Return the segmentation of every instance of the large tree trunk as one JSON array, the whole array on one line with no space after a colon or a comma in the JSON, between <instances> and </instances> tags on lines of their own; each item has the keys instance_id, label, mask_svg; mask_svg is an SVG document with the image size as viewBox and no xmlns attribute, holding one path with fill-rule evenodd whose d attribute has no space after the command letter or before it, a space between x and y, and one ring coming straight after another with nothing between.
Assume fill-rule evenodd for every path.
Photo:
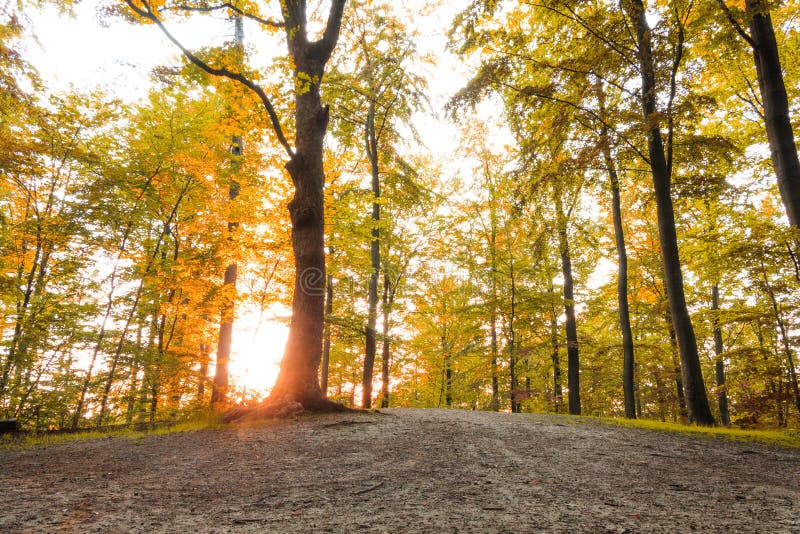
<instances>
[{"instance_id":1,"label":"large tree trunk","mask_svg":"<svg viewBox=\"0 0 800 534\"><path fill-rule=\"evenodd\" d=\"M695 335L685 298L671 193L671 178L659 125L656 102L655 71L652 53L651 34L642 0L629 0L622 2L636 30L641 79L641 95L644 124L647 128L648 148L656 201L660 243L668 300L679 348L686 396L691 419L702 425L714 425L714 420L708 401L700 363Z\"/></svg>"},{"instance_id":2,"label":"large tree trunk","mask_svg":"<svg viewBox=\"0 0 800 534\"><path fill-rule=\"evenodd\" d=\"M579 353L574 296L574 285L570 253L567 232L567 222L562 203L561 192L555 191L554 198L556 210L557 230L561 260L562 272L564 280L563 292L566 321L565 325L567 346L568 364L568 394L569 414L574 415L581 415Z\"/></svg>"},{"instance_id":3,"label":"large tree trunk","mask_svg":"<svg viewBox=\"0 0 800 534\"><path fill-rule=\"evenodd\" d=\"M319 411L345 409L341 406L327 400L320 387L318 375L321 357L324 325L325 269L324 234L324 200L323 143L329 119L329 109L321 104L320 89L325 67L338 41L346 0L332 0L322 37L315 41L309 41L308 30L307 2L303 0L281 0L281 9L288 50L294 69L292 76L295 100L295 148L291 147L285 135L275 108L264 90L241 73L211 66L185 48L170 34L149 4L125 0L126 5L135 13L157 25L168 38L178 46L189 61L211 75L227 77L244 85L258 96L264 107L277 138L289 157L286 167L294 186L294 197L288 207L292 225L292 244L296 271L289 336L277 381L268 399L256 409L233 409L226 413L226 420L286 414L304 409Z\"/></svg>"},{"instance_id":4,"label":"large tree trunk","mask_svg":"<svg viewBox=\"0 0 800 534\"><path fill-rule=\"evenodd\" d=\"M370 101L365 131L365 143L366 151L370 164L372 192L373 192L371 241L370 246L371 270L368 291L368 318L365 333L365 355L362 384L362 406L365 410L372 407L372 385L377 342L376 329L378 293L378 278L380 270L380 238L379 227L381 214L380 197L380 178L375 127L375 103Z\"/></svg>"},{"instance_id":5,"label":"large tree trunk","mask_svg":"<svg viewBox=\"0 0 800 534\"><path fill-rule=\"evenodd\" d=\"M760 92L764 109L764 119L773 163L782 199L790 222L793 226L800 227L800 163L791 123L790 109L782 71L777 43L767 2L763 0L746 0L746 8L750 23L750 32Z\"/></svg>"},{"instance_id":6,"label":"large tree trunk","mask_svg":"<svg viewBox=\"0 0 800 534\"><path fill-rule=\"evenodd\" d=\"M726 388L724 361L722 355L724 351L722 333L717 316L713 317L713 335L716 360L715 364L716 378L716 383L718 390L717 394L720 413L720 419L722 424L726 426L730 426L730 421ZM719 311L719 288L716 283L712 288L712 311Z\"/></svg>"},{"instance_id":7,"label":"large tree trunk","mask_svg":"<svg viewBox=\"0 0 800 534\"><path fill-rule=\"evenodd\" d=\"M289 50L294 59L296 80L308 80L307 86L297 90L295 97L295 115L296 145L294 153L286 166L295 188L294 196L288 207L292 224L292 244L296 271L289 336L276 383L265 405L268 413L277 406L297 403L309 411L343 410L343 407L326 399L318 383L318 372L321 358L324 317L326 270L324 244L324 200L323 143L329 119L329 108L321 104L319 85L323 77L325 65L336 43L344 2L336 0L331 8L332 15L322 40L310 44L305 33L305 2L291 2L287 25L297 22L301 29L287 27Z\"/></svg>"},{"instance_id":8,"label":"large tree trunk","mask_svg":"<svg viewBox=\"0 0 800 534\"><path fill-rule=\"evenodd\" d=\"M296 97L297 151L286 167L295 185L295 194L288 207L292 223L292 243L296 270L290 331L278 378L269 398L269 403L297 402L307 409L313 409L323 404L324 396L318 382L318 368L320 363L324 325L324 306L326 271L324 247L323 154L323 141L328 121L328 109L321 106L318 88ZM308 72L309 61L296 56L297 72ZM316 75L321 77L322 72L319 64Z\"/></svg>"}]
</instances>

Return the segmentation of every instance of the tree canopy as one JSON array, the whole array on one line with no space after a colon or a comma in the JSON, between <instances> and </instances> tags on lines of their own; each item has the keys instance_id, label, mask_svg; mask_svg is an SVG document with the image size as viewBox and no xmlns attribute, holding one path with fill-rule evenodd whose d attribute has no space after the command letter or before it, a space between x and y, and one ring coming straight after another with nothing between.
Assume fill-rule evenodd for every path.
<instances>
[{"instance_id":1,"label":"tree canopy","mask_svg":"<svg viewBox=\"0 0 800 534\"><path fill-rule=\"evenodd\" d=\"M798 2L664 0L422 1L402 5L385 1L236 1L108 0L88 24L105 24L142 39L147 26L164 63L144 74L149 91L133 96L103 84L57 89L29 52L47 1L0 8L0 414L33 429L73 429L176 420L212 407L237 417L379 405L567 413L745 426L795 426L800 419L798 375L800 164L796 164L800 71L798 67ZM275 385L257 391L238 375L220 382L220 365L265 359L269 349L248 356L239 349L247 324L257 332L289 330ZM210 22L226 29L196 45ZM57 3L65 22L77 8Z\"/></svg>"}]
</instances>

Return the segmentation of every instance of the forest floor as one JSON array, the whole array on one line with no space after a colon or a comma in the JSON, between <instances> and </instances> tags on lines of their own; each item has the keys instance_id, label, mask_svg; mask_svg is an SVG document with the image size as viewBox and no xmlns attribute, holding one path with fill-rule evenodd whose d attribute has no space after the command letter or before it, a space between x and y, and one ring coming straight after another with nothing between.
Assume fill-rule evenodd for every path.
<instances>
[{"instance_id":1,"label":"forest floor","mask_svg":"<svg viewBox=\"0 0 800 534\"><path fill-rule=\"evenodd\" d=\"M0 451L0 532L488 532L684 532L693 531L800 532L800 450L607 425L599 421L542 415L399 409L375 413L337 414L130 439L118 437L70 443L37 450Z\"/></svg>"}]
</instances>

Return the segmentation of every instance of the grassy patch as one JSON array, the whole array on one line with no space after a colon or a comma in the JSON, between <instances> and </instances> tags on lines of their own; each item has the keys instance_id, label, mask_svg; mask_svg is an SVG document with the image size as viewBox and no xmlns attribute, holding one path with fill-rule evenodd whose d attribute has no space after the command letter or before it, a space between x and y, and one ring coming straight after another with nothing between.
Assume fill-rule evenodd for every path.
<instances>
[{"instance_id":1,"label":"grassy patch","mask_svg":"<svg viewBox=\"0 0 800 534\"><path fill-rule=\"evenodd\" d=\"M25 433L0 436L0 450L22 450L42 448L71 443L113 438L127 439L136 442L149 435L162 435L223 427L221 415L209 412L199 415L192 419L150 429L138 430L127 428L104 431L94 430L70 433Z\"/></svg>"},{"instance_id":2,"label":"grassy patch","mask_svg":"<svg viewBox=\"0 0 800 534\"><path fill-rule=\"evenodd\" d=\"M707 427L692 425L686 425L678 423L666 423L658 421L639 419L607 418L588 418L584 419L599 420L605 424L622 427L676 433L696 437L714 438L746 443L757 443L767 445L794 448L800 448L800 433L796 430L749 430L721 427Z\"/></svg>"}]
</instances>

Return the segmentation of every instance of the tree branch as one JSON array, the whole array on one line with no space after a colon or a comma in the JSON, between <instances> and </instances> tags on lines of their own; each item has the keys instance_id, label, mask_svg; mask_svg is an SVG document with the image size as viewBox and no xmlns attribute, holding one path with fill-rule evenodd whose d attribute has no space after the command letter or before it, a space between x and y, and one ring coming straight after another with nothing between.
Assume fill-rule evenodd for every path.
<instances>
[{"instance_id":1,"label":"tree branch","mask_svg":"<svg viewBox=\"0 0 800 534\"><path fill-rule=\"evenodd\" d=\"M293 158L295 154L284 134L279 119L271 102L262 88L241 74L233 72L224 67L216 68L210 66L183 46L166 28L150 7L147 0L140 0L145 9L138 7L130 0L125 0L126 4L138 15L154 23L164 34L167 38L177 46L189 61L207 73L215 76L224 77L237 81L258 95L270 118L272 126L280 143L284 148L289 157Z\"/></svg>"},{"instance_id":2,"label":"tree branch","mask_svg":"<svg viewBox=\"0 0 800 534\"><path fill-rule=\"evenodd\" d=\"M211 12L224 9L229 9L238 15L252 20L264 25L276 28L281 28L286 27L284 23L270 19L265 19L247 12L235 6L230 2L225 2L214 6L193 6L182 4L167 6L163 9L202 12Z\"/></svg>"},{"instance_id":3,"label":"tree branch","mask_svg":"<svg viewBox=\"0 0 800 534\"><path fill-rule=\"evenodd\" d=\"M347 0L334 0L329 12L328 20L322 38L319 42L326 59L330 57L337 43L340 31L345 4Z\"/></svg>"},{"instance_id":4,"label":"tree branch","mask_svg":"<svg viewBox=\"0 0 800 534\"><path fill-rule=\"evenodd\" d=\"M527 86L520 89L504 83L498 82L526 97L533 97L558 103L568 106L587 115L602 125L608 127L612 132L617 130L594 111L574 102L547 94L533 87ZM620 139L644 161L649 164L649 158L633 143L623 135L619 135Z\"/></svg>"},{"instance_id":5,"label":"tree branch","mask_svg":"<svg viewBox=\"0 0 800 534\"><path fill-rule=\"evenodd\" d=\"M682 20L676 4L673 11L678 27L678 40L675 46L675 53L670 75L670 90L667 107L668 126L667 145L667 166L669 175L672 176L674 144L674 130L675 126L674 113L674 103L677 92L677 76L683 59L685 39L685 20ZM687 21L693 5L694 4L690 3L686 15Z\"/></svg>"},{"instance_id":6,"label":"tree branch","mask_svg":"<svg viewBox=\"0 0 800 534\"><path fill-rule=\"evenodd\" d=\"M720 6L726 16L726 17L735 30L752 48L756 48L756 43L752 38L744 29L739 23L736 19L724 0L717 0L717 2Z\"/></svg>"}]
</instances>

